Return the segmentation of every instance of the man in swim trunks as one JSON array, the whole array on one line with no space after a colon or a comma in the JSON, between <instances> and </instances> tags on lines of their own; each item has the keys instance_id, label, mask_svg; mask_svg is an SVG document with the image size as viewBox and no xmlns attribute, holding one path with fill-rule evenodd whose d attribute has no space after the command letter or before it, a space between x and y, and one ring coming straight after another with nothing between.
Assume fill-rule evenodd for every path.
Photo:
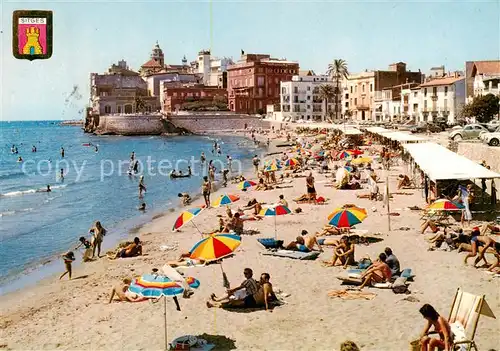
<instances>
[{"instance_id":1,"label":"man in swim trunks","mask_svg":"<svg viewBox=\"0 0 500 351\"><path fill-rule=\"evenodd\" d=\"M285 250L298 251L304 252L308 252L310 251L308 247L305 244L305 242L304 237L300 236L298 236L295 241L290 242L287 246L286 244Z\"/></svg>"},{"instance_id":2,"label":"man in swim trunks","mask_svg":"<svg viewBox=\"0 0 500 351\"><path fill-rule=\"evenodd\" d=\"M311 251L318 251L323 252L323 250L320 244L317 239L315 234L308 234L307 230L302 230L301 235L303 236L305 244L304 245Z\"/></svg>"},{"instance_id":3,"label":"man in swim trunks","mask_svg":"<svg viewBox=\"0 0 500 351\"><path fill-rule=\"evenodd\" d=\"M309 202L314 202L316 198L316 192L314 184L314 178L311 171L309 174L306 178L306 183L308 198Z\"/></svg>"},{"instance_id":4,"label":"man in swim trunks","mask_svg":"<svg viewBox=\"0 0 500 351\"><path fill-rule=\"evenodd\" d=\"M227 290L227 295L218 299L215 294L211 294L211 299L216 302L229 301L231 296L238 300L243 300L246 296L255 294L258 290L260 286L258 282L253 278L253 271L249 268L245 268L244 271L245 280L238 287Z\"/></svg>"},{"instance_id":5,"label":"man in swim trunks","mask_svg":"<svg viewBox=\"0 0 500 351\"><path fill-rule=\"evenodd\" d=\"M134 241L134 242L121 250L116 254L115 259L118 258L124 258L140 256L142 255L142 243L141 243L139 238L135 236Z\"/></svg>"},{"instance_id":6,"label":"man in swim trunks","mask_svg":"<svg viewBox=\"0 0 500 351\"><path fill-rule=\"evenodd\" d=\"M385 253L380 253L379 260L373 263L371 267L366 270L361 276L363 282L359 289L363 289L367 285L377 283L389 282L392 276L391 270L389 266L387 265L386 260L387 257Z\"/></svg>"}]
</instances>

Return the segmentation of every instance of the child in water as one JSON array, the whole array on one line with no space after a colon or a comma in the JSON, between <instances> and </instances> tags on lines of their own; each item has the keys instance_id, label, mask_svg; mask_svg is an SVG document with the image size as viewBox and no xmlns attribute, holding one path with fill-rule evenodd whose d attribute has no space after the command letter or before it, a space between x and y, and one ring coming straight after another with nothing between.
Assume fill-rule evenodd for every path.
<instances>
[{"instance_id":1,"label":"child in water","mask_svg":"<svg viewBox=\"0 0 500 351\"><path fill-rule=\"evenodd\" d=\"M75 257L73 252L71 251L61 256L63 259L65 264L66 270L60 277L59 279L61 279L67 274L69 275L69 279L71 280L72 272L72 262L75 261Z\"/></svg>"}]
</instances>

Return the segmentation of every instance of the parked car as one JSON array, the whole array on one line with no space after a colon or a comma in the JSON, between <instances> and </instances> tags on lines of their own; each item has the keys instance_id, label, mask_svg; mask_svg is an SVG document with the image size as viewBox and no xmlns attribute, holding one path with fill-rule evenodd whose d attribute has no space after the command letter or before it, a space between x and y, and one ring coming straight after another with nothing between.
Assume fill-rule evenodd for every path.
<instances>
[{"instance_id":1,"label":"parked car","mask_svg":"<svg viewBox=\"0 0 500 351\"><path fill-rule=\"evenodd\" d=\"M499 146L500 144L500 128L498 128L495 132L489 133L485 133L483 138L483 142L491 146Z\"/></svg>"},{"instance_id":2,"label":"parked car","mask_svg":"<svg viewBox=\"0 0 500 351\"><path fill-rule=\"evenodd\" d=\"M443 131L442 127L433 123L423 122L422 122L410 129L410 132L415 133L424 133L428 131L432 133L437 133Z\"/></svg>"},{"instance_id":3,"label":"parked car","mask_svg":"<svg viewBox=\"0 0 500 351\"><path fill-rule=\"evenodd\" d=\"M500 125L500 120L496 119L495 119L486 124L485 127L491 132L495 132Z\"/></svg>"},{"instance_id":4,"label":"parked car","mask_svg":"<svg viewBox=\"0 0 500 351\"><path fill-rule=\"evenodd\" d=\"M454 141L459 141L463 139L475 139L479 138L481 132L488 132L488 130L484 127L479 124L469 124L460 129L452 130L450 134L449 135L449 139L451 139Z\"/></svg>"}]
</instances>

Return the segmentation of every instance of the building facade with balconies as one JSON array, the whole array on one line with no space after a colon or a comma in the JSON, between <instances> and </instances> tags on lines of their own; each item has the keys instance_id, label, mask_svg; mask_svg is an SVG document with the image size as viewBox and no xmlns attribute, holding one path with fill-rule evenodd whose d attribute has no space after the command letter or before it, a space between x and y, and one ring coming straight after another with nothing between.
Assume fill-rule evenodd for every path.
<instances>
[{"instance_id":1,"label":"building facade with balconies","mask_svg":"<svg viewBox=\"0 0 500 351\"><path fill-rule=\"evenodd\" d=\"M466 71L466 93L467 101L471 101L474 96L486 95L490 93L497 95L499 94L498 81L500 77L500 60L490 60L488 61L468 61L465 63Z\"/></svg>"},{"instance_id":2,"label":"building facade with balconies","mask_svg":"<svg viewBox=\"0 0 500 351\"><path fill-rule=\"evenodd\" d=\"M466 77L455 75L430 80L420 85L419 100L419 121L424 122L431 122L437 119L445 119L448 123L452 124L456 122L461 111L466 101Z\"/></svg>"},{"instance_id":3,"label":"building facade with balconies","mask_svg":"<svg viewBox=\"0 0 500 351\"><path fill-rule=\"evenodd\" d=\"M222 110L227 110L227 90L222 88L207 86L202 85L204 84L172 84L164 83L164 90L162 104L164 114L168 114L182 110L186 103L198 103L199 105L219 103L226 108Z\"/></svg>"},{"instance_id":4,"label":"building facade with balconies","mask_svg":"<svg viewBox=\"0 0 500 351\"><path fill-rule=\"evenodd\" d=\"M315 121L324 121L326 114L325 107L325 103L321 98L319 94L321 85L326 84L331 84L329 77L324 75L297 75L292 77L291 81L281 82L280 89L280 108L282 121L296 121L300 120ZM333 111L334 105L334 100L329 103L329 111Z\"/></svg>"},{"instance_id":5,"label":"building facade with balconies","mask_svg":"<svg viewBox=\"0 0 500 351\"><path fill-rule=\"evenodd\" d=\"M412 72L406 70L406 63L399 62L390 65L388 70L365 71L359 74L350 75L346 81L347 90L348 98L349 111L354 120L363 121L382 121L384 117L383 111L385 98L382 91L386 88L389 88L407 83L412 83L421 84L424 75L420 72Z\"/></svg>"},{"instance_id":6,"label":"building facade with balconies","mask_svg":"<svg viewBox=\"0 0 500 351\"><path fill-rule=\"evenodd\" d=\"M227 71L228 89L228 97L229 109L234 112L251 114L260 113L265 113L267 105L280 104L280 83L283 81L290 81L294 75L299 74L299 63L280 59L271 58L270 55L256 54L246 54L242 53L241 58L238 62L233 65L228 66Z\"/></svg>"},{"instance_id":7,"label":"building facade with balconies","mask_svg":"<svg viewBox=\"0 0 500 351\"><path fill-rule=\"evenodd\" d=\"M227 89L227 69L229 66L235 64L231 58L225 57L220 58L212 56L210 50L203 50L198 53L197 61L194 62L195 72L201 76L203 80L203 84L206 86L210 86Z\"/></svg>"}]
</instances>

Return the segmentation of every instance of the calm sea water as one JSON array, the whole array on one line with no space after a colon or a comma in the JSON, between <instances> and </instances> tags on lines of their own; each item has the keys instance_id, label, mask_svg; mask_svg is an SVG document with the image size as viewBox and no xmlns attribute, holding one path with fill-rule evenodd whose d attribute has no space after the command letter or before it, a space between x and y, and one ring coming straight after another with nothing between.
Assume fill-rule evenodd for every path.
<instances>
[{"instance_id":1,"label":"calm sea water","mask_svg":"<svg viewBox=\"0 0 500 351\"><path fill-rule=\"evenodd\" d=\"M175 165L178 160L199 160L201 152L205 152L208 160L213 159L218 169L225 163L227 154L247 168L251 165L250 158L258 151L251 141L240 137L216 137L222 147L222 156L213 156L211 151L214 138L198 136L172 137L153 136L149 137L96 136L84 134L80 127L61 126L54 122L0 122L0 195L0 288L2 292L8 291L61 269L57 255L75 247L80 236L88 236L88 231L94 220L100 220L109 232L105 239L105 246L110 247L119 239L127 236L130 229L151 219L154 214L179 205L177 193L181 191L197 195L200 191L201 179L206 169L197 162L193 167L194 177L172 180L168 175L170 165ZM138 196L138 176L128 176L127 171L132 150L146 169L144 173L147 192L142 200ZM144 201L147 205L148 211L143 214L136 209ZM51 184L52 192L36 192ZM186 172L188 162L179 164L179 168ZM12 144L17 146L18 154L11 153ZM64 169L64 181L59 178L60 168ZM61 146L65 151L64 160L60 154ZM98 147L97 153L94 146L85 146L90 143ZM37 147L37 152L32 152L32 145ZM18 162L19 155L23 158L23 162Z\"/></svg>"}]
</instances>

